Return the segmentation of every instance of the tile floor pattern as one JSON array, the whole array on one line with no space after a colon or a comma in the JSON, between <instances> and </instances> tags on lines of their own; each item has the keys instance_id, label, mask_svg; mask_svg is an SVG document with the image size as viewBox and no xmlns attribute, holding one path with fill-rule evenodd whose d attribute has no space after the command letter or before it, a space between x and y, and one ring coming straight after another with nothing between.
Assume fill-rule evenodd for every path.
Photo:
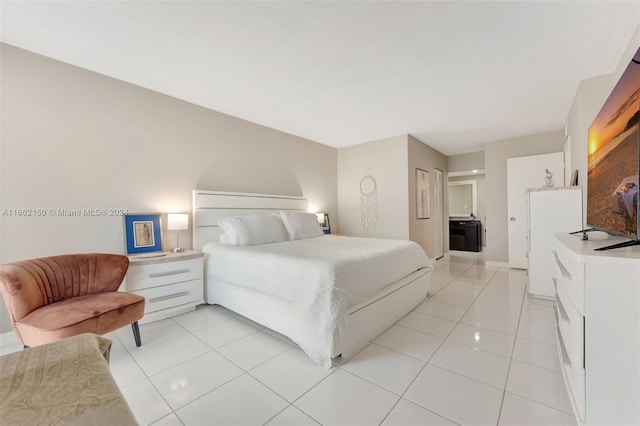
<instances>
[{"instance_id":1,"label":"tile floor pattern","mask_svg":"<svg viewBox=\"0 0 640 426\"><path fill-rule=\"evenodd\" d=\"M298 348L285 338L218 306L201 306L195 311L166 320L141 326L143 346L136 349L129 326L109 335L112 340L111 370L140 425L448 425L575 425L555 349L553 303L531 298L526 291L527 278L524 271L487 267L480 253L451 252L450 260L438 263L434 272L430 297L349 360L337 360L331 370L315 364ZM2 351L20 350L20 346L3 344Z\"/></svg>"}]
</instances>

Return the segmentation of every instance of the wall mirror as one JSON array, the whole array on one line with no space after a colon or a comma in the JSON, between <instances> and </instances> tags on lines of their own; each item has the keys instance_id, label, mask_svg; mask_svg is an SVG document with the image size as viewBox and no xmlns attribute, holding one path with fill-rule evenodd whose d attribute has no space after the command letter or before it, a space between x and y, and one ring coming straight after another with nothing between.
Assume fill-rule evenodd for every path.
<instances>
[{"instance_id":1,"label":"wall mirror","mask_svg":"<svg viewBox=\"0 0 640 426\"><path fill-rule=\"evenodd\" d=\"M449 217L471 217L471 215L478 216L477 197L477 180L465 180L463 181L453 181L449 182Z\"/></svg>"}]
</instances>

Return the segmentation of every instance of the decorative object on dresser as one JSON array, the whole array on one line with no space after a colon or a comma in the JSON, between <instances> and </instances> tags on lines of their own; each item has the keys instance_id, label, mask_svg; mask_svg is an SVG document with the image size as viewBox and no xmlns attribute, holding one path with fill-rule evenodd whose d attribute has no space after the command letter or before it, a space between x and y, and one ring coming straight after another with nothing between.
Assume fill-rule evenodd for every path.
<instances>
[{"instance_id":1,"label":"decorative object on dresser","mask_svg":"<svg viewBox=\"0 0 640 426\"><path fill-rule=\"evenodd\" d=\"M573 235L558 233L556 237L554 278L557 302L555 308L557 346L562 372L576 418L580 425L640 425L640 247L628 247L610 251L597 251L593 249L626 240L622 237L612 236L605 240L582 240L580 234Z\"/></svg>"},{"instance_id":2,"label":"decorative object on dresser","mask_svg":"<svg viewBox=\"0 0 640 426\"><path fill-rule=\"evenodd\" d=\"M131 324L137 346L141 345L138 323L144 312L145 304L144 298L132 293L118 291L128 269L129 261L126 256L113 254L88 253L55 256L26 260L0 265L0 290L4 299L13 329L18 339L26 346L32 347L84 333L104 334Z\"/></svg>"},{"instance_id":3,"label":"decorative object on dresser","mask_svg":"<svg viewBox=\"0 0 640 426\"><path fill-rule=\"evenodd\" d=\"M550 188L554 186L553 174L549 169L545 169L544 187L546 188Z\"/></svg>"},{"instance_id":4,"label":"decorative object on dresser","mask_svg":"<svg viewBox=\"0 0 640 426\"><path fill-rule=\"evenodd\" d=\"M186 213L169 213L167 216L167 230L176 230L176 247L170 250L173 253L177 253L184 252L185 249L180 247L179 239L180 231L188 229L188 223L189 215Z\"/></svg>"},{"instance_id":5,"label":"decorative object on dresser","mask_svg":"<svg viewBox=\"0 0 640 426\"><path fill-rule=\"evenodd\" d=\"M572 172L569 184L571 186L578 186L578 170L576 169Z\"/></svg>"},{"instance_id":6,"label":"decorative object on dresser","mask_svg":"<svg viewBox=\"0 0 640 426\"><path fill-rule=\"evenodd\" d=\"M529 283L528 290L534 297L555 300L555 291L552 279L555 260L550 249L555 243L555 232L574 232L579 230L583 227L582 210L582 188L576 187L556 187L554 188L544 188L528 189L527 194L528 217L527 254Z\"/></svg>"},{"instance_id":7,"label":"decorative object on dresser","mask_svg":"<svg viewBox=\"0 0 640 426\"><path fill-rule=\"evenodd\" d=\"M143 318L139 321L142 324L163 319L193 310L199 304L204 304L203 269L203 253L188 250L178 253L167 253L164 257L150 258L139 256L130 256L130 265L126 280L127 291L142 296L146 299L146 304Z\"/></svg>"},{"instance_id":8,"label":"decorative object on dresser","mask_svg":"<svg viewBox=\"0 0 640 426\"><path fill-rule=\"evenodd\" d=\"M160 214L132 214L124 216L125 225L126 251L128 255L141 253L158 252L162 252L162 242Z\"/></svg>"}]
</instances>

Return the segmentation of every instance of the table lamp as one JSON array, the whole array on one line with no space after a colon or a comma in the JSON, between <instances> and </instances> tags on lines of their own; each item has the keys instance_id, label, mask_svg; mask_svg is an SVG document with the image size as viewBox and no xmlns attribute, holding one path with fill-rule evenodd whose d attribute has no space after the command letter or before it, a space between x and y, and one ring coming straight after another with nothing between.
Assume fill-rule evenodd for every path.
<instances>
[{"instance_id":1,"label":"table lamp","mask_svg":"<svg viewBox=\"0 0 640 426\"><path fill-rule=\"evenodd\" d=\"M169 250L173 253L177 253L184 252L185 248L180 248L179 237L179 231L188 229L188 221L189 215L185 213L169 213L167 216L167 230L177 230L177 241L176 248Z\"/></svg>"}]
</instances>

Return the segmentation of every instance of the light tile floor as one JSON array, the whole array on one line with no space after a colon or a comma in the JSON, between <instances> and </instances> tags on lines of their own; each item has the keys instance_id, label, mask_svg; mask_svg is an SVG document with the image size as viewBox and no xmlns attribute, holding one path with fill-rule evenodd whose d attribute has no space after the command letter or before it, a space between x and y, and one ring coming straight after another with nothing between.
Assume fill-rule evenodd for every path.
<instances>
[{"instance_id":1,"label":"light tile floor","mask_svg":"<svg viewBox=\"0 0 640 426\"><path fill-rule=\"evenodd\" d=\"M129 326L108 335L112 339L111 370L139 423L147 425L374 425L575 425L555 349L553 303L531 298L526 292L527 278L524 271L486 267L482 254L450 251L450 259L436 263L430 297L349 360L338 359L330 370L315 364L298 348L284 337L218 306L201 306L196 311L140 327L144 346L136 349ZM22 349L4 333L0 342L0 354Z\"/></svg>"}]
</instances>

